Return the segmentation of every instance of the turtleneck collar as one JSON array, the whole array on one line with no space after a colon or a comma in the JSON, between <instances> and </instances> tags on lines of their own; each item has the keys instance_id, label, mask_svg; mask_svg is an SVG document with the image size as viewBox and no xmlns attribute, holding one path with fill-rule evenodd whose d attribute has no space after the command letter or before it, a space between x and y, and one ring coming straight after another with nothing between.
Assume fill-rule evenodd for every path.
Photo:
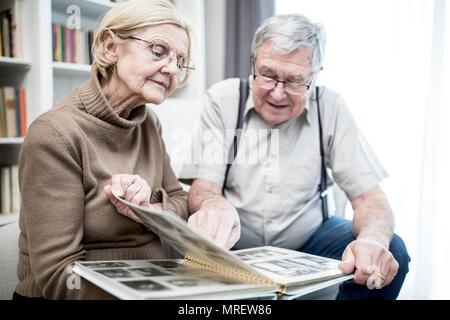
<instances>
[{"instance_id":1,"label":"turtleneck collar","mask_svg":"<svg viewBox=\"0 0 450 320\"><path fill-rule=\"evenodd\" d=\"M93 76L90 80L80 87L79 95L82 103L87 113L112 125L124 128L131 128L140 125L145 119L147 115L147 111L145 105L139 106L132 110L128 119L123 118L116 114L107 99L96 76Z\"/></svg>"}]
</instances>

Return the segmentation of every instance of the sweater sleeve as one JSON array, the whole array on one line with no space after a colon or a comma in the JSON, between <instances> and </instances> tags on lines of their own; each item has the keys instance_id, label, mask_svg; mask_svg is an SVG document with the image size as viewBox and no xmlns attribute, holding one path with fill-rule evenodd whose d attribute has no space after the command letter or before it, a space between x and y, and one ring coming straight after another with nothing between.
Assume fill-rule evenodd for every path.
<instances>
[{"instance_id":1,"label":"sweater sleeve","mask_svg":"<svg viewBox=\"0 0 450 320\"><path fill-rule=\"evenodd\" d=\"M86 299L103 297L102 291L98 289L86 281L73 278L76 276L70 273L70 267L73 262L79 260L84 260L85 254L82 243L83 235L84 205L84 190L82 182L82 170L78 156L52 124L41 117L33 123L22 146L19 164L19 182L22 199L22 204L20 212L21 226L21 232L25 234L33 279L45 299Z\"/></svg>"},{"instance_id":2,"label":"sweater sleeve","mask_svg":"<svg viewBox=\"0 0 450 320\"><path fill-rule=\"evenodd\" d=\"M189 216L187 202L187 192L183 191L183 190L175 174L174 173L170 163L170 158L166 150L164 142L162 138L160 122L156 116L154 116L155 121L161 141L162 154L163 158L163 176L162 187L153 191L151 199L151 203L161 202L163 209L172 211L185 220L187 220Z\"/></svg>"}]
</instances>

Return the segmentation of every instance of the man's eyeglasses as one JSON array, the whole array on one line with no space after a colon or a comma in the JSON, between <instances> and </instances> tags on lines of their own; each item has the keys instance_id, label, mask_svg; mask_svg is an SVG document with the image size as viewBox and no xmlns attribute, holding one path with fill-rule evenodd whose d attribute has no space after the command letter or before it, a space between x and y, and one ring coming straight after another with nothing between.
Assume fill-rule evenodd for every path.
<instances>
[{"instance_id":1,"label":"man's eyeglasses","mask_svg":"<svg viewBox=\"0 0 450 320\"><path fill-rule=\"evenodd\" d=\"M145 45L148 50L152 53L152 56L155 61L159 61L167 59L170 64L175 57L178 70L178 77L180 82L183 82L187 77L188 72L191 70L195 70L195 67L192 61L186 61L186 59L177 55L173 49L168 45L160 41L154 42L143 39L133 36L125 36L115 33L118 36L123 39L130 39L138 41Z\"/></svg>"},{"instance_id":2,"label":"man's eyeglasses","mask_svg":"<svg viewBox=\"0 0 450 320\"><path fill-rule=\"evenodd\" d=\"M287 93L291 95L300 95L309 90L312 84L313 80L312 79L309 83L293 81L286 80L286 81L279 80L271 77L260 75L253 74L253 78L261 88L268 90L272 90L278 86L278 83L282 83Z\"/></svg>"},{"instance_id":3,"label":"man's eyeglasses","mask_svg":"<svg viewBox=\"0 0 450 320\"><path fill-rule=\"evenodd\" d=\"M280 82L282 83L287 93L291 95L300 95L304 93L310 89L313 83L319 72L322 68L318 71L314 72L309 82L302 81L280 80L264 75L257 75L255 67L255 59L251 56L253 68L253 78L258 85L262 88L268 90L272 90L276 88Z\"/></svg>"}]
</instances>

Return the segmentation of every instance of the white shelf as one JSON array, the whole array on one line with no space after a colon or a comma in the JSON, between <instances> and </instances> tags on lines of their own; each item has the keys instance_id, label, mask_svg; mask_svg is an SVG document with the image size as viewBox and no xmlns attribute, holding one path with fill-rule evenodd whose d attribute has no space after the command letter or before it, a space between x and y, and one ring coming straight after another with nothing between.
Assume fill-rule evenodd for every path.
<instances>
[{"instance_id":1,"label":"white shelf","mask_svg":"<svg viewBox=\"0 0 450 320\"><path fill-rule=\"evenodd\" d=\"M111 8L115 6L116 4L108 0L53 0L52 5L52 9L56 11L64 12L65 13L68 7L72 5L75 5L79 7L82 15L97 16L102 15L106 11Z\"/></svg>"},{"instance_id":2,"label":"white shelf","mask_svg":"<svg viewBox=\"0 0 450 320\"><path fill-rule=\"evenodd\" d=\"M90 65L82 64L66 63L62 62L53 62L53 70L55 75L66 76L84 76L89 77L91 73L91 67Z\"/></svg>"},{"instance_id":3,"label":"white shelf","mask_svg":"<svg viewBox=\"0 0 450 320\"><path fill-rule=\"evenodd\" d=\"M0 68L2 72L7 71L28 70L31 66L31 62L26 60L21 59L19 58L5 57L1 56L3 57L0 57Z\"/></svg>"},{"instance_id":4,"label":"white shelf","mask_svg":"<svg viewBox=\"0 0 450 320\"><path fill-rule=\"evenodd\" d=\"M0 227L6 225L7 225L17 220L19 216L19 214L17 213L11 213L9 214L0 214Z\"/></svg>"},{"instance_id":5,"label":"white shelf","mask_svg":"<svg viewBox=\"0 0 450 320\"><path fill-rule=\"evenodd\" d=\"M6 138L0 138L0 144L22 144L22 143L24 139L23 137L8 137Z\"/></svg>"}]
</instances>

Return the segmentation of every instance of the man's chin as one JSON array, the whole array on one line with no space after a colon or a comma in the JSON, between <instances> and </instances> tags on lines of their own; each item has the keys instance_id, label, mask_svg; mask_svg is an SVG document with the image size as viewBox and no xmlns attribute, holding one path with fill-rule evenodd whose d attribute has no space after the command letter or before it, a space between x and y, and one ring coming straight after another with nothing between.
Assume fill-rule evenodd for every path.
<instances>
[{"instance_id":1,"label":"man's chin","mask_svg":"<svg viewBox=\"0 0 450 320\"><path fill-rule=\"evenodd\" d=\"M282 115L270 113L263 116L264 121L269 124L272 125L278 125L283 123L289 120L289 115Z\"/></svg>"}]
</instances>

